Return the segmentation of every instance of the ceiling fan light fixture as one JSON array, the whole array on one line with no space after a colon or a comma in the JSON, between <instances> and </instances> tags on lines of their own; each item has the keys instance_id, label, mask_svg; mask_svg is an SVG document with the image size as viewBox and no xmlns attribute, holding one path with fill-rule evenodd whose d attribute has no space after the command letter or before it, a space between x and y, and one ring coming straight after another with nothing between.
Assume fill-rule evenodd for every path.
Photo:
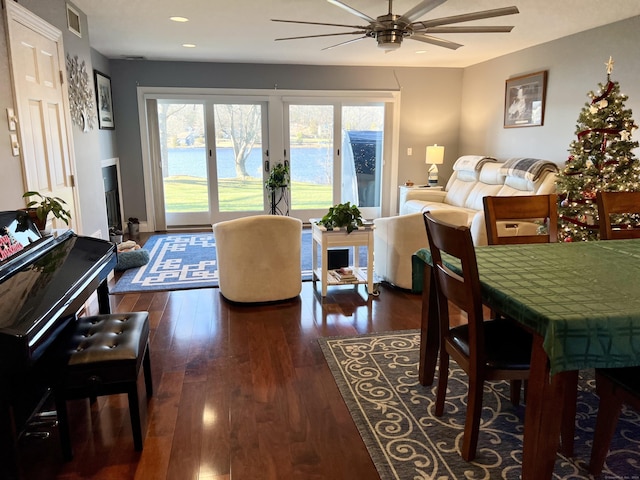
<instances>
[{"instance_id":1,"label":"ceiling fan light fixture","mask_svg":"<svg viewBox=\"0 0 640 480\"><path fill-rule=\"evenodd\" d=\"M378 47L384 50L395 50L401 47L403 37L403 33L395 30L388 30L384 31L377 32L376 37Z\"/></svg>"}]
</instances>

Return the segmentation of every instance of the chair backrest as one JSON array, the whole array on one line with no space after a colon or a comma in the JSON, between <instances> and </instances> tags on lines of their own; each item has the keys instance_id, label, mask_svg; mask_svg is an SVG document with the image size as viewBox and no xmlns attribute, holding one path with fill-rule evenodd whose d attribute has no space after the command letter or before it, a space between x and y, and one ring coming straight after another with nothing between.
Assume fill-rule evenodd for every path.
<instances>
[{"instance_id":1,"label":"chair backrest","mask_svg":"<svg viewBox=\"0 0 640 480\"><path fill-rule=\"evenodd\" d=\"M556 194L542 195L512 196L507 197L497 196L488 196L483 199L488 245L506 244L549 243L557 242L558 238L557 229L558 225L557 198ZM544 221L545 228L543 233L538 232Z\"/></svg>"},{"instance_id":2,"label":"chair backrest","mask_svg":"<svg viewBox=\"0 0 640 480\"><path fill-rule=\"evenodd\" d=\"M466 313L469 327L469 356L471 362L483 362L484 356L484 335L482 302L479 277L474 246L469 228L465 226L457 226L446 223L439 219L430 212L423 213L431 254L440 316L441 346L448 334L450 328L448 300ZM461 274L454 272L443 263L442 255L443 251L460 263Z\"/></svg>"},{"instance_id":3,"label":"chair backrest","mask_svg":"<svg viewBox=\"0 0 640 480\"><path fill-rule=\"evenodd\" d=\"M640 238L640 229L637 225L637 223L628 225L619 223L621 219L620 215L627 214L633 214L640 215L640 192L597 192L597 202L600 232L600 239L604 240Z\"/></svg>"}]
</instances>

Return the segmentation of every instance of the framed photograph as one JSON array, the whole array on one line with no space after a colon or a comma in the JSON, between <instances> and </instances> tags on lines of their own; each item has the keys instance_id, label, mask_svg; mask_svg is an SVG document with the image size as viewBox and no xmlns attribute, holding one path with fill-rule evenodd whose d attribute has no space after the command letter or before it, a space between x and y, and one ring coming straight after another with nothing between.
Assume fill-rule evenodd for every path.
<instances>
[{"instance_id":1,"label":"framed photograph","mask_svg":"<svg viewBox=\"0 0 640 480\"><path fill-rule=\"evenodd\" d=\"M96 101L98 116L98 121L99 129L115 129L111 90L111 82L110 77L94 69L94 74L96 93Z\"/></svg>"},{"instance_id":2,"label":"framed photograph","mask_svg":"<svg viewBox=\"0 0 640 480\"><path fill-rule=\"evenodd\" d=\"M544 117L547 71L543 71L513 78L506 80L505 95L504 128L539 126L543 125Z\"/></svg>"}]
</instances>

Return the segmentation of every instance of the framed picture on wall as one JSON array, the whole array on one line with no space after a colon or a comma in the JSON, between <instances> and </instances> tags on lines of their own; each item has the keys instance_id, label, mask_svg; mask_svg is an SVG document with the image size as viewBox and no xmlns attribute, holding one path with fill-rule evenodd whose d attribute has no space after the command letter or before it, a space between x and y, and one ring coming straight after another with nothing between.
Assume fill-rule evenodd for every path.
<instances>
[{"instance_id":1,"label":"framed picture on wall","mask_svg":"<svg viewBox=\"0 0 640 480\"><path fill-rule=\"evenodd\" d=\"M504 128L539 126L543 125L544 117L547 71L543 71L512 78L506 80L505 93Z\"/></svg>"},{"instance_id":2,"label":"framed picture on wall","mask_svg":"<svg viewBox=\"0 0 640 480\"><path fill-rule=\"evenodd\" d=\"M114 129L115 127L113 111L111 87L111 82L110 77L94 69L94 74L96 93L96 100L98 115L98 124L100 129Z\"/></svg>"}]
</instances>

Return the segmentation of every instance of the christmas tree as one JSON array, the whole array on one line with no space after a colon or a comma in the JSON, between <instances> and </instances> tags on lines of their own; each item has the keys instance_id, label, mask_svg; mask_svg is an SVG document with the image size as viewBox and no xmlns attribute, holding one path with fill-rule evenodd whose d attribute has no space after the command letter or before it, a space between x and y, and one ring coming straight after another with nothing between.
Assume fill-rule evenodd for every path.
<instances>
[{"instance_id":1,"label":"christmas tree","mask_svg":"<svg viewBox=\"0 0 640 480\"><path fill-rule=\"evenodd\" d=\"M568 242L598 239L598 218L596 200L596 191L640 191L640 163L631 150L638 147L638 142L632 141L632 133L637 127L632 118L632 110L625 108L626 95L620 93L620 84L610 79L614 63L611 57L607 63L607 80L605 84L599 83L599 93L589 92L590 101L586 103L579 116L576 131L576 138L570 143L570 154L563 170L559 173L556 184L560 203L558 210L559 216L559 240ZM636 224L638 220L630 216L617 221L623 223Z\"/></svg>"}]
</instances>

